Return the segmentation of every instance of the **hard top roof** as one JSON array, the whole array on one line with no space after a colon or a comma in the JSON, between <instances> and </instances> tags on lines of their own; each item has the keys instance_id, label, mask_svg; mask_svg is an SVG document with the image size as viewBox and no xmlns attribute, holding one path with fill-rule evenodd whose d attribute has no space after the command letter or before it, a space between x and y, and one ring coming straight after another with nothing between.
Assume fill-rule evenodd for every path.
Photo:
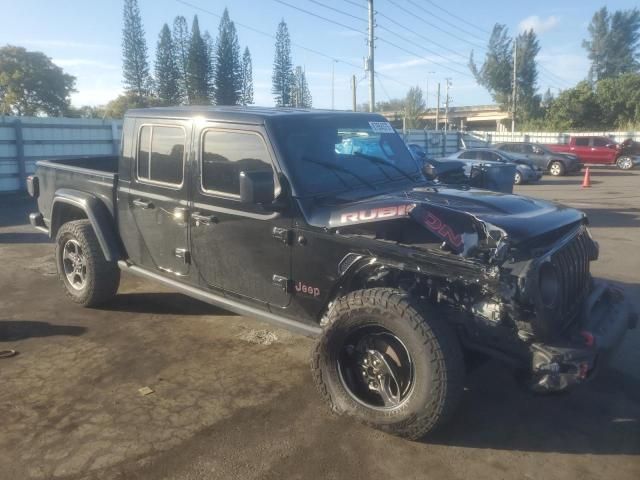
<instances>
[{"instance_id":1,"label":"hard top roof","mask_svg":"<svg viewBox=\"0 0 640 480\"><path fill-rule=\"evenodd\" d=\"M244 106L177 106L175 107L159 107L127 110L125 117L188 119L196 117L203 117L203 119L256 124L263 124L267 119L285 116L320 116L329 114L334 115L370 115L380 118L379 114L357 113L350 111L345 111L299 108Z\"/></svg>"}]
</instances>

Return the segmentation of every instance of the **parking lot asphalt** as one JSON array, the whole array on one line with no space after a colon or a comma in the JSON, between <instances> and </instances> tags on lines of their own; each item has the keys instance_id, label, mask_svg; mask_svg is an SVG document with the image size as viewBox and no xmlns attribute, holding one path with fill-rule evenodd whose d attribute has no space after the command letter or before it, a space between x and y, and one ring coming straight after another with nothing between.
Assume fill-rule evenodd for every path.
<instances>
[{"instance_id":1,"label":"parking lot asphalt","mask_svg":"<svg viewBox=\"0 0 640 480\"><path fill-rule=\"evenodd\" d=\"M461 409L448 427L432 437L417 443L399 439L330 415L316 394L308 368L310 340L164 290L156 285L125 275L117 299L102 309L85 310L67 300L56 277L51 245L45 236L25 225L32 203L22 196L0 196L0 350L15 349L19 355L0 360L0 479L260 479L373 478L492 479L640 479L640 332L630 334L609 367L596 380L567 394L548 397L531 395L519 390L507 369L492 361L470 373ZM594 276L618 282L640 311L640 171L593 170L591 189L580 189L581 177L544 178L540 184L519 186L516 193L558 201L588 212L594 236L601 244L601 259L593 265ZM138 390L147 386L154 392L143 396Z\"/></svg>"}]
</instances>

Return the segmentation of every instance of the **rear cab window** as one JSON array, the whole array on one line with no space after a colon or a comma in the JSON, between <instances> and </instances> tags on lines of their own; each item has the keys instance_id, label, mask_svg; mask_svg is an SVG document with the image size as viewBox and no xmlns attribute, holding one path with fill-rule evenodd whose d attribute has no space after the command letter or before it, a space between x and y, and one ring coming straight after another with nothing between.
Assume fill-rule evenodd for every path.
<instances>
[{"instance_id":1,"label":"rear cab window","mask_svg":"<svg viewBox=\"0 0 640 480\"><path fill-rule=\"evenodd\" d=\"M239 177L241 172L269 171L273 172L271 156L264 139L258 132L250 131L236 131L208 128L203 131L201 145L201 163L200 167L201 189L205 193L235 198L240 198L240 190Z\"/></svg>"},{"instance_id":2,"label":"rear cab window","mask_svg":"<svg viewBox=\"0 0 640 480\"><path fill-rule=\"evenodd\" d=\"M589 146L589 138L587 137L577 137L575 140L575 145L578 146Z\"/></svg>"},{"instance_id":3,"label":"rear cab window","mask_svg":"<svg viewBox=\"0 0 640 480\"><path fill-rule=\"evenodd\" d=\"M141 182L174 188L178 188L183 184L184 174L186 135L185 129L179 126L159 125L142 125L139 131L136 170L136 177Z\"/></svg>"}]
</instances>

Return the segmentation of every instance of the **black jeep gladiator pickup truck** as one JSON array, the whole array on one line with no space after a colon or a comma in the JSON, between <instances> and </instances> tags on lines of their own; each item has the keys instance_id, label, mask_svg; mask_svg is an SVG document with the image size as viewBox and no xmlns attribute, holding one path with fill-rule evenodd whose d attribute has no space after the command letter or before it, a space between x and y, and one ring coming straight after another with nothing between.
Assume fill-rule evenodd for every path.
<instances>
[{"instance_id":1,"label":"black jeep gladiator pickup truck","mask_svg":"<svg viewBox=\"0 0 640 480\"><path fill-rule=\"evenodd\" d=\"M314 381L332 409L383 430L410 438L421 437L446 421L462 396L466 359L478 352L505 361L536 391L560 391L589 378L637 319L618 289L591 279L589 266L598 256L598 246L589 233L586 216L577 210L534 199L460 186L439 185L428 181L398 134L382 116L374 114L311 110L224 107L186 107L131 110L125 116L121 156L40 161L27 189L37 199L39 212L30 215L30 222L55 240L58 274L71 300L88 307L107 302L118 290L121 269L159 282L195 298L317 337L311 360ZM353 138L375 144L375 153L345 152Z\"/></svg>"}]
</instances>

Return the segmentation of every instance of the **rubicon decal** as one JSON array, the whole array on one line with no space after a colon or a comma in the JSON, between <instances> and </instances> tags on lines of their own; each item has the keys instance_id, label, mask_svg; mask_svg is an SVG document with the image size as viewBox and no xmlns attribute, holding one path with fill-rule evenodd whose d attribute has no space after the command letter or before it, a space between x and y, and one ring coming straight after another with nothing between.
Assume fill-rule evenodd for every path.
<instances>
[{"instance_id":1,"label":"rubicon decal","mask_svg":"<svg viewBox=\"0 0 640 480\"><path fill-rule=\"evenodd\" d=\"M413 209L415 205L398 205L396 206L388 206L347 213L342 214L340 220L341 224L360 222L406 216Z\"/></svg>"},{"instance_id":2,"label":"rubicon decal","mask_svg":"<svg viewBox=\"0 0 640 480\"><path fill-rule=\"evenodd\" d=\"M455 233L450 226L446 224L434 214L431 212L426 212L422 219L425 226L431 231L455 248L460 249L463 245L463 241L461 235Z\"/></svg>"},{"instance_id":3,"label":"rubicon decal","mask_svg":"<svg viewBox=\"0 0 640 480\"><path fill-rule=\"evenodd\" d=\"M310 295L314 297L316 297L320 296L320 288L316 287L302 283L302 282L298 281L295 285L295 288L296 292L305 294Z\"/></svg>"}]
</instances>

